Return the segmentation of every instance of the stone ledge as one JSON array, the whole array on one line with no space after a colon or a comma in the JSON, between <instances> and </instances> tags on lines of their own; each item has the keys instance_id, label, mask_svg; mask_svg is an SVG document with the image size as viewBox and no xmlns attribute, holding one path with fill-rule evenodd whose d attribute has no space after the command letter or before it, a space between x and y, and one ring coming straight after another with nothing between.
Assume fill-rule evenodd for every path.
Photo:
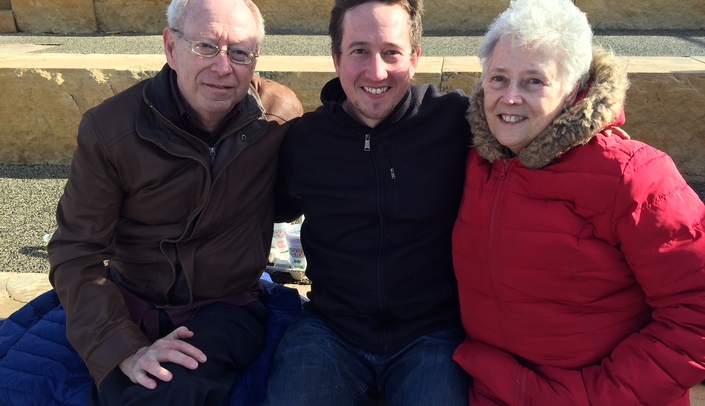
<instances>
[{"instance_id":1,"label":"stone ledge","mask_svg":"<svg viewBox=\"0 0 705 406\"><path fill-rule=\"evenodd\" d=\"M40 163L69 164L75 144L76 131L82 114L105 99L141 80L154 75L166 61L163 55L93 55L35 54L17 55L14 50L0 46L0 86L5 94L14 96L0 98L0 163ZM705 181L705 139L700 121L692 118L701 117L705 107L705 57L621 57L626 61L632 85L628 92L626 111L628 120L624 127L631 135L669 153L688 180ZM258 60L257 71L263 77L275 80L292 88L300 98L307 112L319 106L319 93L322 86L336 75L331 58L326 56L265 56ZM421 83L432 83L444 91L460 89L469 94L479 80L481 68L477 56L465 57L422 57L415 81Z\"/></svg>"},{"instance_id":2,"label":"stone ledge","mask_svg":"<svg viewBox=\"0 0 705 406\"><path fill-rule=\"evenodd\" d=\"M45 292L52 289L48 279L48 275L40 273L30 273L0 272L0 318L5 318L38 296Z\"/></svg>"}]
</instances>

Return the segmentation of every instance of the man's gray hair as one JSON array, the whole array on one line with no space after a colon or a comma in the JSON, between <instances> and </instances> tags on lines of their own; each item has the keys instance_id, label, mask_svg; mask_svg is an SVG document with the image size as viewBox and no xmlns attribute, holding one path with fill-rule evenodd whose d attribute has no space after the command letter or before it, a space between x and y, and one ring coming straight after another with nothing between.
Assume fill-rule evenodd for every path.
<instances>
[{"instance_id":1,"label":"man's gray hair","mask_svg":"<svg viewBox=\"0 0 705 406\"><path fill-rule=\"evenodd\" d=\"M183 25L185 20L188 16L188 7L190 0L172 0L166 11L167 21L168 27L183 30ZM250 0L222 0L225 1L241 1L248 6L254 17L258 26L259 30L257 37L257 41L259 45L262 45L265 35L265 23L259 8Z\"/></svg>"}]
</instances>

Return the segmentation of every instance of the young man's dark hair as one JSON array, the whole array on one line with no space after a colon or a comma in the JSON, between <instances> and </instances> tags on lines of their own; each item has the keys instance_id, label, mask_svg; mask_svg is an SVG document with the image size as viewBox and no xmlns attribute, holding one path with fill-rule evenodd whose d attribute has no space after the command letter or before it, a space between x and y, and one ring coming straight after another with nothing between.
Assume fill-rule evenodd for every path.
<instances>
[{"instance_id":1,"label":"young man's dark hair","mask_svg":"<svg viewBox=\"0 0 705 406\"><path fill-rule=\"evenodd\" d=\"M391 5L400 5L406 10L410 18L410 31L411 35L410 40L414 52L421 48L421 40L423 32L422 21L422 16L424 12L422 0L336 0L334 8L332 9L328 32L331 38L332 43L331 45L333 53L340 57L343 34L343 18L348 10L365 3L374 2Z\"/></svg>"}]
</instances>

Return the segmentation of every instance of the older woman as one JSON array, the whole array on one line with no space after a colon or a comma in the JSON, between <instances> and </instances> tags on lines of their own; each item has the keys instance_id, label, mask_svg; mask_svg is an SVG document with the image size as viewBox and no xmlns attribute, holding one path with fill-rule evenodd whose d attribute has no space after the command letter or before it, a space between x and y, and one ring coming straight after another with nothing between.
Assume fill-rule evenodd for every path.
<instances>
[{"instance_id":1,"label":"older woman","mask_svg":"<svg viewBox=\"0 0 705 406\"><path fill-rule=\"evenodd\" d=\"M608 135L612 126L623 123L622 109L628 84L626 74L610 53L592 46L592 33L586 17L570 0L516 0L490 27L479 54L484 67L481 85L475 93L469 115L475 143L469 157L463 203L453 232L453 252L467 340L457 348L454 358L475 379L470 395L472 405L689 405L689 388L705 379L705 207L666 154L638 141Z\"/></svg>"}]
</instances>

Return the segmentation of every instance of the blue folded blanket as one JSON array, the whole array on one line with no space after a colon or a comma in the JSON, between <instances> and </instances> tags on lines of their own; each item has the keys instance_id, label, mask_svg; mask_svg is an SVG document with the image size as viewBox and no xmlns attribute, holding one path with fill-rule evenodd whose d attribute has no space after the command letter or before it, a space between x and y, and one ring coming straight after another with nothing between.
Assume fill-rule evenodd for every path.
<instances>
[{"instance_id":1,"label":"blue folded blanket","mask_svg":"<svg viewBox=\"0 0 705 406\"><path fill-rule=\"evenodd\" d=\"M65 323L65 313L55 292L51 290L39 296L4 320L0 320L0 405L24 406L29 405L86 405L92 380L82 360L66 338ZM301 311L301 298L296 290L273 283L262 278L268 312L267 335L264 350L233 387L223 405L258 405L262 403L275 349L286 328Z\"/></svg>"}]
</instances>

